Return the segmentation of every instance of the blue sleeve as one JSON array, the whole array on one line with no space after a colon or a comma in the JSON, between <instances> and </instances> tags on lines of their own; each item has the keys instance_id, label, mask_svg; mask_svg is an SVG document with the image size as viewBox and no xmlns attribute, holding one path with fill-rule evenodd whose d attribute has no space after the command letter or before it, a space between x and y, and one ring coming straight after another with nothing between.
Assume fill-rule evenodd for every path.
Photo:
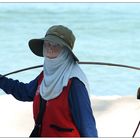
<instances>
[{"instance_id":1,"label":"blue sleeve","mask_svg":"<svg viewBox=\"0 0 140 140\"><path fill-rule=\"evenodd\" d=\"M19 80L15 80L5 77L1 78L0 79L0 87L4 92L8 94L12 94L17 100L24 101L33 101L34 96L37 88L37 80L38 82L37 78L28 83L24 83L17 81Z\"/></svg>"},{"instance_id":2,"label":"blue sleeve","mask_svg":"<svg viewBox=\"0 0 140 140\"><path fill-rule=\"evenodd\" d=\"M97 132L95 119L92 112L90 100L85 86L83 83L76 78L73 78L72 80L72 84L70 90L69 97L69 101L70 107L74 121L80 133L80 136L83 137L98 137L98 133Z\"/></svg>"}]
</instances>

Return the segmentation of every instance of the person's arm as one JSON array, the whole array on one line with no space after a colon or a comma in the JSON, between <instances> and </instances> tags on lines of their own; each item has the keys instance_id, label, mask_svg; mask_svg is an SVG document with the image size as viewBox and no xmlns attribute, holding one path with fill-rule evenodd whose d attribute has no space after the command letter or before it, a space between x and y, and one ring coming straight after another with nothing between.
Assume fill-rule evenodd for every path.
<instances>
[{"instance_id":1,"label":"person's arm","mask_svg":"<svg viewBox=\"0 0 140 140\"><path fill-rule=\"evenodd\" d=\"M91 105L88 93L87 92L85 85L80 81L76 78L73 78L72 80L72 84L70 90L69 97L69 101L70 107L72 114L72 116L77 127L80 133L80 136L83 137L98 137L98 133L97 132L95 119L93 115L92 108L91 110Z\"/></svg>"},{"instance_id":2,"label":"person's arm","mask_svg":"<svg viewBox=\"0 0 140 140\"><path fill-rule=\"evenodd\" d=\"M0 87L4 92L8 94L12 94L17 100L24 101L33 101L34 96L37 88L38 77L31 81L32 82L27 83L23 83L18 81L19 80L14 80L6 77L2 77L1 79L0 77Z\"/></svg>"}]
</instances>

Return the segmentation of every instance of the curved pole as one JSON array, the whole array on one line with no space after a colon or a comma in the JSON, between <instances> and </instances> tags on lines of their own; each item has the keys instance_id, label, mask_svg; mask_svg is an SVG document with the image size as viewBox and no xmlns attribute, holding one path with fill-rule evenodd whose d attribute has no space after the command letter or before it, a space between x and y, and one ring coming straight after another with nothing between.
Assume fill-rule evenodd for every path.
<instances>
[{"instance_id":1,"label":"curved pole","mask_svg":"<svg viewBox=\"0 0 140 140\"><path fill-rule=\"evenodd\" d=\"M80 64L89 64L93 65L91 64L96 65L103 65L110 66L123 67L131 69L140 70L140 67L136 67L127 65L119 64L110 63L100 62L77 62Z\"/></svg>"},{"instance_id":2,"label":"curved pole","mask_svg":"<svg viewBox=\"0 0 140 140\"><path fill-rule=\"evenodd\" d=\"M122 67L136 70L140 70L140 68L138 67L131 66L127 65L117 64L112 63L98 62L87 62L81 61L77 63L82 64L95 65L102 65L111 66ZM17 73L28 70L38 68L43 67L43 65L36 65L38 66L34 66L22 69L11 72L0 76L1 79L2 77Z\"/></svg>"},{"instance_id":3,"label":"curved pole","mask_svg":"<svg viewBox=\"0 0 140 140\"><path fill-rule=\"evenodd\" d=\"M134 133L132 137L133 138L134 138L139 127L140 123L140 121L139 121Z\"/></svg>"},{"instance_id":4,"label":"curved pole","mask_svg":"<svg viewBox=\"0 0 140 140\"><path fill-rule=\"evenodd\" d=\"M43 67L43 65L36 65L38 66L34 66L26 68L25 68L18 70L5 74L0 77L0 78L6 76L17 73L24 71L25 71L37 68Z\"/></svg>"}]
</instances>

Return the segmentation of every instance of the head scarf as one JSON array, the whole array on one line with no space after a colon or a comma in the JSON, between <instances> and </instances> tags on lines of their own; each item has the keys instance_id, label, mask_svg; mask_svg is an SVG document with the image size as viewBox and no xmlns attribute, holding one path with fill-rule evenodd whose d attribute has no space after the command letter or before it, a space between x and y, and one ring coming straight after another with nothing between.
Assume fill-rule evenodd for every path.
<instances>
[{"instance_id":1,"label":"head scarf","mask_svg":"<svg viewBox=\"0 0 140 140\"><path fill-rule=\"evenodd\" d=\"M70 52L69 52L67 48L64 47L60 53L57 57L52 59L45 57L44 62L44 67L43 65L44 71L44 77L41 84L40 89L40 93L43 99L48 100L53 99L59 96L63 90L64 87L67 86L69 79L73 77L77 77L79 80L83 82L86 87L88 92L89 92L89 88L87 79L85 75L77 63L78 62L75 62L73 57Z\"/></svg>"}]
</instances>

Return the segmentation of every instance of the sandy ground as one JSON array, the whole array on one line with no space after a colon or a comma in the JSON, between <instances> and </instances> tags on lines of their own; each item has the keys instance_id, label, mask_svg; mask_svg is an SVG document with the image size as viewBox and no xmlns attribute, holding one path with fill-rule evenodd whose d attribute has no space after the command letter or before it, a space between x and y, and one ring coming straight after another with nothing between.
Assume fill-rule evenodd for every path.
<instances>
[{"instance_id":1,"label":"sandy ground","mask_svg":"<svg viewBox=\"0 0 140 140\"><path fill-rule=\"evenodd\" d=\"M132 137L139 121L140 119L140 100L137 100L136 97L129 96L125 97L113 96L115 97L99 97L93 96L95 97L91 97L91 100L93 112L96 119L97 126L99 137L127 137ZM10 95L2 95L0 98L0 137L28 137L33 128L34 125L32 111L32 102L24 102L18 101L15 99ZM140 128L139 128L135 136L136 137L140 137Z\"/></svg>"},{"instance_id":2,"label":"sandy ground","mask_svg":"<svg viewBox=\"0 0 140 140\"><path fill-rule=\"evenodd\" d=\"M140 120L140 100L137 100L136 97L128 96L126 97L95 97L91 99L93 111L96 119L98 132L100 137L132 137ZM135 136L136 137L140 137L140 128L139 128Z\"/></svg>"}]
</instances>

